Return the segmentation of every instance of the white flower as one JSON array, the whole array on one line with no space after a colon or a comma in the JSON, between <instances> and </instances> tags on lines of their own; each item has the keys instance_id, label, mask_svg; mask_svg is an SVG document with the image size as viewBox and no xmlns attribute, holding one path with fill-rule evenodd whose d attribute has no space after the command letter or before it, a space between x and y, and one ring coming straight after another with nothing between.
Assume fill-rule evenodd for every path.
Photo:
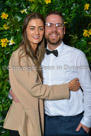
<instances>
[{"instance_id":1,"label":"white flower","mask_svg":"<svg viewBox=\"0 0 91 136\"><path fill-rule=\"evenodd\" d=\"M9 45L11 45L15 44L15 43L11 37L11 40L9 40Z\"/></svg>"},{"instance_id":2,"label":"white flower","mask_svg":"<svg viewBox=\"0 0 91 136\"><path fill-rule=\"evenodd\" d=\"M24 9L20 11L22 14L25 13L27 14L27 9Z\"/></svg>"}]
</instances>

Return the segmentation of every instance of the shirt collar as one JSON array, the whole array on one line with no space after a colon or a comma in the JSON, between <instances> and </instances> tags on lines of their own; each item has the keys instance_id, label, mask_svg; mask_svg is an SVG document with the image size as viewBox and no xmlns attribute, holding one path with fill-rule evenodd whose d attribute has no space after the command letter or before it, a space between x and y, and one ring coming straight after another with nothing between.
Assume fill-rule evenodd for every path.
<instances>
[{"instance_id":1,"label":"shirt collar","mask_svg":"<svg viewBox=\"0 0 91 136\"><path fill-rule=\"evenodd\" d=\"M54 49L57 50L58 50L58 57L59 55L63 50L64 44L64 43L63 41L57 48ZM47 45L47 49L50 50L48 47Z\"/></svg>"}]
</instances>

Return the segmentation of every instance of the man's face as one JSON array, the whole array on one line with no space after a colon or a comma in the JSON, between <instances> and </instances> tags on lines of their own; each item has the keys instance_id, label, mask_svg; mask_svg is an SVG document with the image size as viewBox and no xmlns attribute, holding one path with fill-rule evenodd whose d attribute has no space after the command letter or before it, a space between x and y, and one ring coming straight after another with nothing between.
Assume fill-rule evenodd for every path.
<instances>
[{"instance_id":1,"label":"man's face","mask_svg":"<svg viewBox=\"0 0 91 136\"><path fill-rule=\"evenodd\" d=\"M63 39L65 32L65 30L64 23L62 19L59 15L51 14L53 15L49 15L46 19L46 23L47 23L45 26L45 37L48 43L48 45L51 45L56 47L59 46Z\"/></svg>"}]
</instances>

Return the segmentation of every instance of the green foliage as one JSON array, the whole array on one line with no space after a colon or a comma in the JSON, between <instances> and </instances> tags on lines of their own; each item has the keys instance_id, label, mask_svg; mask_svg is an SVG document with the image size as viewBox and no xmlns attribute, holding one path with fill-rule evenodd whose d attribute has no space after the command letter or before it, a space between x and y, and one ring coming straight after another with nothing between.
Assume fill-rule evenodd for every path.
<instances>
[{"instance_id":1,"label":"green foliage","mask_svg":"<svg viewBox=\"0 0 91 136\"><path fill-rule=\"evenodd\" d=\"M57 10L62 12L64 16L65 20L66 30L65 40L64 38L65 43L80 49L85 53L90 64L91 62L91 7L90 3L91 4L90 0L85 0L87 1L81 0L50 0L50 3L46 4L47 0L0 0L0 136L9 136L9 132L6 130L2 128L5 116L11 103L11 101L8 97L8 93L10 88L8 76L8 65L10 57L12 53L18 46L21 40L21 34L22 24L26 14L33 12L38 12L42 14L45 18L45 16L49 11L53 10ZM8 15L7 19L3 19L1 16L4 11ZM7 39L4 45L6 47L2 47L2 42L1 40L6 38L8 38ZM89 6L88 8L84 10L85 5L86 3L90 5ZM3 26L5 24L9 27L6 31L5 28ZM15 42L10 42L10 40L12 40ZM84 30L88 30L85 32L84 34ZM24 11L24 12L22 11L23 9Z\"/></svg>"}]
</instances>

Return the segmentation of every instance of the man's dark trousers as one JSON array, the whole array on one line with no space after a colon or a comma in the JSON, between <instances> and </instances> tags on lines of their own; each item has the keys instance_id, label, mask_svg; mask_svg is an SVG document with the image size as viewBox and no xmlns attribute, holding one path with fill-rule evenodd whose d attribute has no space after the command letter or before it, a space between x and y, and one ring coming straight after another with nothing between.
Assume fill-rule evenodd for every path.
<instances>
[{"instance_id":1,"label":"man's dark trousers","mask_svg":"<svg viewBox=\"0 0 91 136\"><path fill-rule=\"evenodd\" d=\"M45 132L44 136L88 136L90 135L86 133L83 129L82 127L78 133L76 130L76 129L79 124L81 119L82 119L83 115L83 113L80 114L75 116L65 116L67 117L61 116L51 116L45 115Z\"/></svg>"}]
</instances>

